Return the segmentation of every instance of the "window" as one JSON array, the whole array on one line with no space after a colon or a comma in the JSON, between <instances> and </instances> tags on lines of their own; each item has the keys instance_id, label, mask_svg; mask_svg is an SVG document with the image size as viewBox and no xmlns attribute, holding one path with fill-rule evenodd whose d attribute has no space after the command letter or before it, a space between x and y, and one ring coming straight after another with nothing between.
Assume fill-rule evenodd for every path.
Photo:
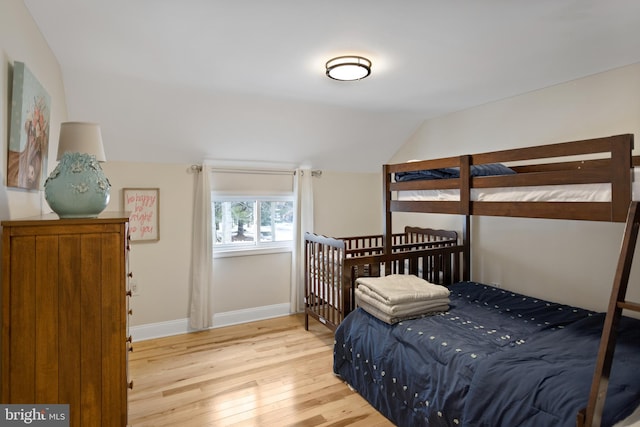
<instances>
[{"instance_id":1,"label":"window","mask_svg":"<svg viewBox=\"0 0 640 427\"><path fill-rule=\"evenodd\" d=\"M265 250L282 249L291 250L294 232L293 228L294 204L292 195L280 196L241 196L219 195L213 194L212 199L214 238L214 252L232 252L246 250Z\"/></svg>"}]
</instances>

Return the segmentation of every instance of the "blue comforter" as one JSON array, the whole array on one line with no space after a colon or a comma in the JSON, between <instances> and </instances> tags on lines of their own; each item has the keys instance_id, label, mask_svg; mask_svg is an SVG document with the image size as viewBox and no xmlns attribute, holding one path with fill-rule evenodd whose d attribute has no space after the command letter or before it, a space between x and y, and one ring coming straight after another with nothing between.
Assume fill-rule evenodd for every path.
<instances>
[{"instance_id":1,"label":"blue comforter","mask_svg":"<svg viewBox=\"0 0 640 427\"><path fill-rule=\"evenodd\" d=\"M399 426L471 426L475 427L522 426L575 426L577 412L586 405L593 373L604 315L582 309L554 303L471 282L464 282L451 286L451 309L445 313L389 325L358 309L347 316L335 332L334 371L353 387L378 410ZM602 425L610 425L628 416L640 402L640 320L623 318Z\"/></svg>"}]
</instances>

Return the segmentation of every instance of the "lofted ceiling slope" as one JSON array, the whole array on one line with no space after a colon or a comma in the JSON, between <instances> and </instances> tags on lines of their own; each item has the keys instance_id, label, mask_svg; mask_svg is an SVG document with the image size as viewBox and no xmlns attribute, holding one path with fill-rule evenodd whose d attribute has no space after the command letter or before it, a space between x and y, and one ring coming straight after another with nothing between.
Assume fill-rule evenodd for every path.
<instances>
[{"instance_id":1,"label":"lofted ceiling slope","mask_svg":"<svg viewBox=\"0 0 640 427\"><path fill-rule=\"evenodd\" d=\"M152 162L199 162L204 159L281 161L332 170L378 171L426 119L634 63L640 62L640 0L410 0L399 2L376 0L269 0L108 0L23 0L59 62L63 76L70 120L98 121L102 126L108 160ZM324 76L324 62L341 54L362 54L373 61L371 77L361 81L340 83Z\"/></svg>"}]
</instances>

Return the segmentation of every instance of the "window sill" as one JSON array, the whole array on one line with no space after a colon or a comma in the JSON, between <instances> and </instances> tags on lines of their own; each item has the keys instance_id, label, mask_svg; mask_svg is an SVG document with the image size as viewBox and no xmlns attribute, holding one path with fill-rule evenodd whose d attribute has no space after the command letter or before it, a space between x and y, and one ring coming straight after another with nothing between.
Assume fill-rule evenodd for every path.
<instances>
[{"instance_id":1,"label":"window sill","mask_svg":"<svg viewBox=\"0 0 640 427\"><path fill-rule=\"evenodd\" d=\"M290 253L293 251L291 247L285 246L287 247L271 247L253 248L249 249L245 248L233 249L218 250L214 249L213 254L213 259L220 258L261 255L281 253Z\"/></svg>"}]
</instances>

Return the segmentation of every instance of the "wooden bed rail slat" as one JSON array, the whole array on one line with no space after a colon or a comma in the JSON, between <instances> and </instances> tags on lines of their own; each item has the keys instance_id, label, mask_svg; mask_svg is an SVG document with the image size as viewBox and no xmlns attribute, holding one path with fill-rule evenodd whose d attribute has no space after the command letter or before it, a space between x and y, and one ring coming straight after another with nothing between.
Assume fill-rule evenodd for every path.
<instances>
[{"instance_id":1,"label":"wooden bed rail slat","mask_svg":"<svg viewBox=\"0 0 640 427\"><path fill-rule=\"evenodd\" d=\"M500 163L516 161L522 161L536 159L548 159L599 153L610 153L617 146L621 146L630 153L633 148L633 134L621 134L612 136L599 138L566 142L519 148L476 154L472 155L472 164Z\"/></svg>"},{"instance_id":2,"label":"wooden bed rail slat","mask_svg":"<svg viewBox=\"0 0 640 427\"><path fill-rule=\"evenodd\" d=\"M434 169L452 167L458 167L460 164L460 159L459 155L454 157L451 157L427 160L394 164L389 164L389 172L395 173L396 172L402 172L429 169Z\"/></svg>"},{"instance_id":3,"label":"wooden bed rail slat","mask_svg":"<svg viewBox=\"0 0 640 427\"><path fill-rule=\"evenodd\" d=\"M612 169L597 169L586 169L551 171L523 173L512 175L497 176L477 177L472 178L472 188L478 188L520 187L525 186L558 185L583 184L600 183L608 183L612 181Z\"/></svg>"},{"instance_id":4,"label":"wooden bed rail slat","mask_svg":"<svg viewBox=\"0 0 640 427\"><path fill-rule=\"evenodd\" d=\"M557 219L603 221L609 222L614 221L619 221L612 211L611 203L607 202L471 202L470 211L471 215ZM460 203L456 202L418 201L390 201L390 212L422 212L463 215L465 213L460 211Z\"/></svg>"},{"instance_id":5,"label":"wooden bed rail slat","mask_svg":"<svg viewBox=\"0 0 640 427\"><path fill-rule=\"evenodd\" d=\"M472 188L488 188L555 185L563 185L593 183L608 183L612 181L614 171L609 167L605 168L601 166L597 168L590 168L569 170L565 169L553 169L538 171L527 170L514 175L488 176L471 178ZM421 181L408 181L391 183L390 190L395 191L460 189L460 179L453 179L445 179ZM610 160L599 164L604 165L611 165Z\"/></svg>"},{"instance_id":6,"label":"wooden bed rail slat","mask_svg":"<svg viewBox=\"0 0 640 427\"><path fill-rule=\"evenodd\" d=\"M448 246L436 248L430 248L419 251L407 252L400 252L388 254L384 254L361 257L353 258L348 258L344 260L344 266L354 266L389 262L427 256L431 254L453 254L461 252L463 247L462 245L456 245L454 246Z\"/></svg>"},{"instance_id":7,"label":"wooden bed rail slat","mask_svg":"<svg viewBox=\"0 0 640 427\"><path fill-rule=\"evenodd\" d=\"M436 190L459 189L461 185L459 178L452 178L450 179L426 180L422 180L398 182L394 182L390 183L390 191L395 191L427 190Z\"/></svg>"},{"instance_id":8,"label":"wooden bed rail slat","mask_svg":"<svg viewBox=\"0 0 640 427\"><path fill-rule=\"evenodd\" d=\"M394 200L389 202L389 212L411 212L424 213L422 212L437 213L464 214L461 210L461 204L456 201L400 201Z\"/></svg>"},{"instance_id":9,"label":"wooden bed rail slat","mask_svg":"<svg viewBox=\"0 0 640 427\"><path fill-rule=\"evenodd\" d=\"M562 219L571 220L609 221L615 221L610 202L471 202L471 214L483 216L498 216L532 218Z\"/></svg>"},{"instance_id":10,"label":"wooden bed rail slat","mask_svg":"<svg viewBox=\"0 0 640 427\"><path fill-rule=\"evenodd\" d=\"M608 137L550 144L474 154L470 156L470 164L475 165L493 163L503 163L547 159L557 159L574 156L600 154L609 154L618 147L624 151L631 152L634 144L634 134L622 134ZM387 165L390 173L460 166L460 157L446 157L446 158L426 160ZM578 161L572 161L577 165ZM633 166L629 162L629 167Z\"/></svg>"}]
</instances>

